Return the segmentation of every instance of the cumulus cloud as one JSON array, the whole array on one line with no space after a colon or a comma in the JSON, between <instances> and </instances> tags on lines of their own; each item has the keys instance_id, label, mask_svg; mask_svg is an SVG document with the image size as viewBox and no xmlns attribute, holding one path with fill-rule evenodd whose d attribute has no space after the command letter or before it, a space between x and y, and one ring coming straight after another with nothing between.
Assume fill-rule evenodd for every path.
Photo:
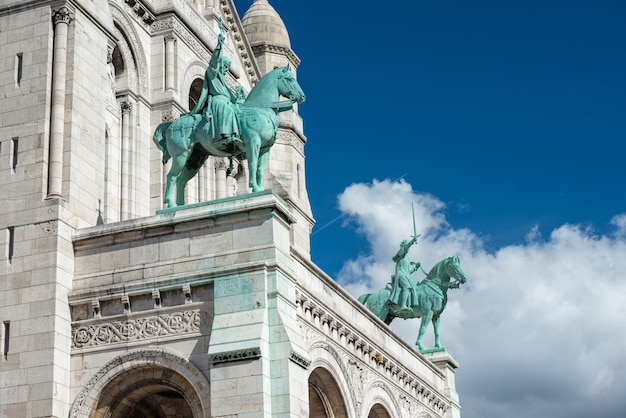
<instances>
[{"instance_id":1,"label":"cumulus cloud","mask_svg":"<svg viewBox=\"0 0 626 418\"><path fill-rule=\"evenodd\" d=\"M458 255L470 282L461 289L449 292L449 303L442 317L442 342L461 365L457 373L457 389L461 397L463 418L495 417L506 418L537 417L564 418L596 416L621 417L626 409L626 401L622 395L626 381L626 367L623 361L626 345L626 213L613 217L616 233L610 236L596 235L591 228L578 225L561 225L543 239L537 225L527 233L525 242L487 251L478 235L466 229L456 229L446 221L444 203L432 195L415 192L407 182L387 180L349 186L339 197L339 207L348 221L371 244L368 252L347 260L337 279L354 297L385 287L394 269L393 257L401 241L413 235L412 204L414 209L417 233L422 235L409 254L411 260L420 261L426 270L440 260L451 255ZM419 319L403 321L396 318L391 327L411 344L415 341ZM428 328L425 344L432 347L432 327ZM416 271L416 279L424 276Z\"/></svg>"}]
</instances>

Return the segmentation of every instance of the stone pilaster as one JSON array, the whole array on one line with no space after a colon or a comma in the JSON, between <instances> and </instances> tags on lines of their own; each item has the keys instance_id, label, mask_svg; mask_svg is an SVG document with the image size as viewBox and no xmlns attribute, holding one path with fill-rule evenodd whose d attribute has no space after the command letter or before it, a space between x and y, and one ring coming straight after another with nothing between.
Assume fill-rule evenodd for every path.
<instances>
[{"instance_id":1,"label":"stone pilaster","mask_svg":"<svg viewBox=\"0 0 626 418\"><path fill-rule=\"evenodd\" d=\"M460 366L449 353L444 349L436 349L434 350L428 350L423 353L427 358L439 368L444 375L445 380L444 393L451 402L450 408L448 408L445 414L445 418L461 418L459 397L456 390L455 379L455 370Z\"/></svg>"}]
</instances>

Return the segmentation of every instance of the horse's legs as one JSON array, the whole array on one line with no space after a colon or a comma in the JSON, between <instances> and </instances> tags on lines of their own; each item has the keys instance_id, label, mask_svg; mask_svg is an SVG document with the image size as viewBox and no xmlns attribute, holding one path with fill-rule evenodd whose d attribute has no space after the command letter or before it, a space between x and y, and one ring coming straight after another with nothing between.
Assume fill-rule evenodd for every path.
<instances>
[{"instance_id":1,"label":"horse's legs","mask_svg":"<svg viewBox=\"0 0 626 418\"><path fill-rule=\"evenodd\" d=\"M257 181L257 172L259 165L260 143L260 138L258 134L252 134L249 139L246 145L246 155L248 160L249 178L249 186L253 192L263 191L262 185L259 185Z\"/></svg>"},{"instance_id":2,"label":"horse's legs","mask_svg":"<svg viewBox=\"0 0 626 418\"><path fill-rule=\"evenodd\" d=\"M269 159L269 155L270 147L265 148L260 150L258 162L256 178L257 185L262 191L264 187L264 177L265 167Z\"/></svg>"},{"instance_id":3,"label":"horse's legs","mask_svg":"<svg viewBox=\"0 0 626 418\"><path fill-rule=\"evenodd\" d=\"M433 317L432 321L434 330L435 340L435 348L442 348L442 346L440 340L440 318L442 318L438 315L439 316Z\"/></svg>"},{"instance_id":4,"label":"horse's legs","mask_svg":"<svg viewBox=\"0 0 626 418\"><path fill-rule=\"evenodd\" d=\"M166 190L164 198L164 202L168 208L176 207L177 205L172 196L174 187L176 183L178 177L184 167L190 152L186 151L176 156L172 159L172 165L169 172L167 176L167 181Z\"/></svg>"},{"instance_id":5,"label":"horse's legs","mask_svg":"<svg viewBox=\"0 0 626 418\"><path fill-rule=\"evenodd\" d=\"M190 179L194 177L198 170L195 170L185 166L181 171L177 178L176 183L176 204L179 206L185 204L184 199L184 193L186 185Z\"/></svg>"},{"instance_id":6,"label":"horse's legs","mask_svg":"<svg viewBox=\"0 0 626 418\"><path fill-rule=\"evenodd\" d=\"M416 346L417 344L419 350L422 351L425 349L421 341L425 333L425 331L429 323L432 319L433 315L433 311L428 309L422 317L417 339L416 342Z\"/></svg>"}]
</instances>

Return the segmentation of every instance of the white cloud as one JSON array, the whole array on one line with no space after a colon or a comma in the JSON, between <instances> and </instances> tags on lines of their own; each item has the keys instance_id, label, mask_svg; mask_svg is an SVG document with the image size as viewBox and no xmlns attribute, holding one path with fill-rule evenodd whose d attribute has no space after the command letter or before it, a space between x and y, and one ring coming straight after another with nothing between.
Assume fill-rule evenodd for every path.
<instances>
[{"instance_id":1,"label":"white cloud","mask_svg":"<svg viewBox=\"0 0 626 418\"><path fill-rule=\"evenodd\" d=\"M414 192L407 182L375 181L371 184L356 184L349 187L339 197L340 209L371 244L370 252L347 261L337 280L355 296L380 289L388 282L394 268L391 258L398 248L400 242L414 233L410 203L414 204L417 233L422 235L409 254L412 260L421 261L426 270L444 257L457 254L470 281L463 289L449 292L450 302L442 317L442 342L462 366L457 373L457 388L460 394L464 418L491 417L512 418L532 416L552 418L594 416L612 417L623 416L626 402L621 394L626 383L626 367L623 363L626 343L626 213L612 219L619 232L611 237L594 235L591 229L575 225L564 225L551 232L550 237L542 241L538 225L529 231L525 243L501 248L493 253L486 252L479 237L470 230L456 229L445 220L445 205L434 196ZM403 321L397 318L391 327L412 344L416 338L419 319ZM426 345L432 345L432 327L428 327Z\"/></svg>"}]
</instances>

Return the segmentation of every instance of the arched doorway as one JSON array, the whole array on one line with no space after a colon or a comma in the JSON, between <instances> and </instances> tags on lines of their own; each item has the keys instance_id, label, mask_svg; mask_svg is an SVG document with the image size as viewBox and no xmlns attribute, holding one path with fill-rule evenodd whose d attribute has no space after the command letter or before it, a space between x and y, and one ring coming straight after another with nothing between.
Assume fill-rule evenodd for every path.
<instances>
[{"instance_id":1,"label":"arched doorway","mask_svg":"<svg viewBox=\"0 0 626 418\"><path fill-rule=\"evenodd\" d=\"M192 387L180 374L156 365L150 365L133 368L116 376L104 386L101 396L91 417L96 418L104 417L109 418L192 418L202 416L194 413L199 402Z\"/></svg>"},{"instance_id":2,"label":"arched doorway","mask_svg":"<svg viewBox=\"0 0 626 418\"><path fill-rule=\"evenodd\" d=\"M162 349L144 349L127 353L112 359L97 371L85 385L76 398L70 413L70 418L198 418L210 417L210 385L204 374L188 359Z\"/></svg>"},{"instance_id":3,"label":"arched doorway","mask_svg":"<svg viewBox=\"0 0 626 418\"><path fill-rule=\"evenodd\" d=\"M311 374L309 378L309 418L347 418L348 416L344 398L336 381L329 371L321 367L317 367Z\"/></svg>"},{"instance_id":4,"label":"arched doorway","mask_svg":"<svg viewBox=\"0 0 626 418\"><path fill-rule=\"evenodd\" d=\"M103 394L98 403L95 416L101 416L113 418L195 418L190 402L186 397L184 390L189 389L181 386L190 386L180 381L175 374L169 373L170 376L162 376L168 374L158 367L140 367L119 375L104 387ZM160 374L161 378L154 378Z\"/></svg>"}]
</instances>

